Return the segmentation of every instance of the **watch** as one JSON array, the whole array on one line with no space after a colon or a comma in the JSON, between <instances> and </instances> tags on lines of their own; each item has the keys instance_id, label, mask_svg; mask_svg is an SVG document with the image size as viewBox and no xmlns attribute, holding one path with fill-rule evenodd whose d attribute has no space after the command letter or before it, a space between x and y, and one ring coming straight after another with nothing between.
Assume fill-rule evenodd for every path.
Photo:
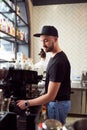
<instances>
[{"instance_id":1,"label":"watch","mask_svg":"<svg viewBox=\"0 0 87 130\"><path fill-rule=\"evenodd\" d=\"M25 106L28 107L30 107L30 104L28 100L25 101Z\"/></svg>"}]
</instances>

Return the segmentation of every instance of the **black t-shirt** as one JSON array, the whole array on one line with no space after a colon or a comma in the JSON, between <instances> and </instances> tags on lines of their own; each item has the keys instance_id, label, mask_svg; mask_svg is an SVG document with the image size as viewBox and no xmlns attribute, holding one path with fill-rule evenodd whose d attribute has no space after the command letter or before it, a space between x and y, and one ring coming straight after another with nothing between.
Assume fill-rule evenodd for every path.
<instances>
[{"instance_id":1,"label":"black t-shirt","mask_svg":"<svg viewBox=\"0 0 87 130\"><path fill-rule=\"evenodd\" d=\"M45 85L46 91L47 92L49 81L57 82L61 82L61 85L58 93L55 99L56 100L62 101L63 100L69 100L70 98L71 87L70 74L71 68L70 63L67 57L63 51L62 51L58 53L54 56L54 57L50 59L47 67L46 74L46 81Z\"/></svg>"}]
</instances>

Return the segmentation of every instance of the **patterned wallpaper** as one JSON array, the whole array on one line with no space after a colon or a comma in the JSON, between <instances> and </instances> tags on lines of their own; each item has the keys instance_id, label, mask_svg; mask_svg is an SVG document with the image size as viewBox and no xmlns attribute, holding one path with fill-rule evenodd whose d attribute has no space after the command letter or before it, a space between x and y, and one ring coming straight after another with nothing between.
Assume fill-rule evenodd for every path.
<instances>
[{"instance_id":1,"label":"patterned wallpaper","mask_svg":"<svg viewBox=\"0 0 87 130\"><path fill-rule=\"evenodd\" d=\"M32 35L37 32L41 32L41 29L43 25L52 25L56 27L57 27L59 34L59 41L60 47L64 50L68 57L70 61L71 65L71 78L81 76L81 74L83 70L87 70L87 3L82 3L80 4L65 4L55 5L37 6L33 6L33 19L32 24L33 24L32 28L33 30ZM39 38L36 38L32 37L33 41L32 43L33 49L33 56L34 62L40 61L39 60L38 53L39 52L42 45ZM47 54L47 60L49 59L50 55L51 54Z\"/></svg>"}]
</instances>

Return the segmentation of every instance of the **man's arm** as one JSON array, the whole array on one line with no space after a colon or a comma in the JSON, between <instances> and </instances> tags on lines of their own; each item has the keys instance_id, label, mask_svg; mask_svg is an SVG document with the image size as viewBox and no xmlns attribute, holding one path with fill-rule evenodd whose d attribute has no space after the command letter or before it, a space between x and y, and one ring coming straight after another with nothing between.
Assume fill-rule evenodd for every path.
<instances>
[{"instance_id":1,"label":"man's arm","mask_svg":"<svg viewBox=\"0 0 87 130\"><path fill-rule=\"evenodd\" d=\"M49 84L48 88L48 92L45 94L37 98L33 99L26 100L29 102L30 106L35 106L45 104L49 102L54 100L59 90L60 86L61 83L57 82L54 82L50 81ZM17 101L17 105L22 109L25 109L25 100L21 100Z\"/></svg>"}]
</instances>

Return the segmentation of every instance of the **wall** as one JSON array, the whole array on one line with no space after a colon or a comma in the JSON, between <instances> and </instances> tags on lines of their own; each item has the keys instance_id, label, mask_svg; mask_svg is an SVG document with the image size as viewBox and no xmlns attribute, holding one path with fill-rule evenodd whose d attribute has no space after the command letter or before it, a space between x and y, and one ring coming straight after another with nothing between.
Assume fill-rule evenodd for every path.
<instances>
[{"instance_id":1,"label":"wall","mask_svg":"<svg viewBox=\"0 0 87 130\"><path fill-rule=\"evenodd\" d=\"M83 3L79 4L64 4L56 5L38 6L33 6L33 25L32 27L33 31L31 36L32 36L33 54L33 58L35 63L36 62L39 60L38 53L39 52L42 45L39 38L34 38L33 35L34 33L41 32L41 29L43 25L53 25L58 28L59 34L59 41L60 47L64 50L68 57L70 61L71 65L71 77L73 76L75 77L80 76L82 71L85 70L87 70L87 3ZM49 58L49 54L47 54L48 60Z\"/></svg>"}]
</instances>

